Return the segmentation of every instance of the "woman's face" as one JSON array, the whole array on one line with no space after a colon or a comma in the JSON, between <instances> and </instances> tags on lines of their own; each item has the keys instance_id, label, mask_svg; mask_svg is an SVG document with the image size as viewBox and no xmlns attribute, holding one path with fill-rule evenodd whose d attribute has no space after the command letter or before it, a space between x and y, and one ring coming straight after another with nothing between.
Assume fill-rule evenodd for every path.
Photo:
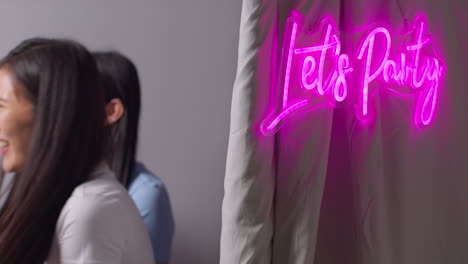
<instances>
[{"instance_id":1,"label":"woman's face","mask_svg":"<svg viewBox=\"0 0 468 264\"><path fill-rule=\"evenodd\" d=\"M4 171L9 172L21 172L24 165L27 152L32 131L33 123L33 106L30 100L25 96L24 91L20 84L13 77L8 68L4 66L0 68L0 155L3 155L3 161L2 166Z\"/></svg>"}]
</instances>

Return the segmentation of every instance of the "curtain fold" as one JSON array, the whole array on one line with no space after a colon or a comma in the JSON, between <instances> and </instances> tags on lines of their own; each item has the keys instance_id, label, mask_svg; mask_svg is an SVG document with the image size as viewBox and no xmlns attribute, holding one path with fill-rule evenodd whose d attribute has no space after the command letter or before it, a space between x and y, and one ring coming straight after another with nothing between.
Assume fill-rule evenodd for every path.
<instances>
[{"instance_id":1,"label":"curtain fold","mask_svg":"<svg viewBox=\"0 0 468 264\"><path fill-rule=\"evenodd\" d=\"M221 264L273 263L360 264L468 263L468 138L468 117L466 113L468 54L466 50L468 21L461 9L468 10L468 3L452 0L444 2L433 0L400 1L372 0L291 1L243 0L239 39L238 66L231 107L231 126L228 150L222 214ZM371 114L370 121L362 122L358 114L357 93L363 86L360 79L348 77L349 100L335 105L300 110L281 121L281 127L269 135L264 135L261 130L262 122L283 105L282 89L288 58L282 48L292 43L288 36L288 19L293 13L301 17L300 33L295 41L300 45L321 32L312 32L326 16L334 21L341 44L341 54L352 56L354 71L349 76L362 74L363 63L355 64L359 45L371 25L381 25L389 29L392 39L391 58L395 60L405 50L397 48L412 42L415 34L404 33L416 27L416 19L422 15L427 19L427 33L432 36L429 53L440 59L445 67L432 123L426 127L418 128L414 124L418 107L417 94L397 95L393 89L412 89L404 86L393 87L384 83L383 77L369 86L368 108ZM291 86L289 96L298 98L305 93L301 87ZM408 60L414 56L408 52Z\"/></svg>"}]
</instances>

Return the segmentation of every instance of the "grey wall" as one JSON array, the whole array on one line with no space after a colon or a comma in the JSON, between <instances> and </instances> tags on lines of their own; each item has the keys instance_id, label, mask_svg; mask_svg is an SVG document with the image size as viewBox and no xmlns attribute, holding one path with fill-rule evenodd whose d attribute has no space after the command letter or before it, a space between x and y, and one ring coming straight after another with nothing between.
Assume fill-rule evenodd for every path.
<instances>
[{"instance_id":1,"label":"grey wall","mask_svg":"<svg viewBox=\"0 0 468 264\"><path fill-rule=\"evenodd\" d=\"M231 91L235 73L241 1L225 0L166 0L140 1L107 0L61 1L57 0L31 1L0 2L0 56L24 39L34 36L71 37L80 41L92 49L116 48L128 55L138 65L143 91L143 110L141 124L139 158L165 181L171 197L176 221L176 233L173 248L173 264L190 263L218 263L223 181L228 134Z\"/></svg>"}]
</instances>

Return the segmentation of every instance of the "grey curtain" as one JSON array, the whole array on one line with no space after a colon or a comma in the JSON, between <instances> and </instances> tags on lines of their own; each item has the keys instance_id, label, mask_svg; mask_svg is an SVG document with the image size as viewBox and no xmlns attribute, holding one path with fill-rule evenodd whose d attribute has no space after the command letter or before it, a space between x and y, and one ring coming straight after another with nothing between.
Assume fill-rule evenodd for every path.
<instances>
[{"instance_id":1,"label":"grey curtain","mask_svg":"<svg viewBox=\"0 0 468 264\"><path fill-rule=\"evenodd\" d=\"M238 56L238 67L232 95L231 122L222 213L221 264L273 263L277 264L302 263L325 264L403 264L468 263L468 82L467 59L468 36L467 2L459 0L439 1L433 0L399 1L383 0L323 0L315 1L243 0ZM411 121L414 114L414 98L393 96L386 87L372 87L375 91L369 99L369 107L374 114L372 123L364 123L358 120L355 107L345 104L340 107L324 107L311 111L303 111L285 121L278 132L266 137L259 130L261 122L278 101L277 84L281 74L281 50L286 21L293 9L304 17L303 28L315 27L325 16L331 17L336 23L344 52L354 53L351 47L360 39L357 32L373 22L383 23L397 35L414 22L418 14L424 14L428 22L427 32L433 36L432 46L446 67L440 88L437 107L431 125L417 130ZM359 84L349 81L349 90L358 89Z\"/></svg>"}]
</instances>

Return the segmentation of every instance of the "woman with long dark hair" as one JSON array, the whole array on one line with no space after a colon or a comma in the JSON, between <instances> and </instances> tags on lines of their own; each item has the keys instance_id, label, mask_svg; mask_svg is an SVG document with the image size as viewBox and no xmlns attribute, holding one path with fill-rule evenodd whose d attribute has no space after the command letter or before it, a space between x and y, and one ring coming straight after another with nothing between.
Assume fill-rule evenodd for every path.
<instances>
[{"instance_id":1,"label":"woman with long dark hair","mask_svg":"<svg viewBox=\"0 0 468 264\"><path fill-rule=\"evenodd\" d=\"M141 217L125 189L120 185L104 160L109 136L103 90L99 83L97 68L92 55L79 43L69 40L35 38L24 41L11 51L0 63L0 151L3 156L2 169L16 174L9 196L0 213L0 264L42 264L46 260L48 264L89 263L154 263L150 243Z\"/></svg>"},{"instance_id":2,"label":"woman with long dark hair","mask_svg":"<svg viewBox=\"0 0 468 264\"><path fill-rule=\"evenodd\" d=\"M140 110L140 84L137 69L130 59L120 53L111 51L112 52L95 52L94 55L106 95L106 109L109 123L112 123L112 136L113 142L111 149L110 164L123 185L127 187L132 198L137 206L149 232L155 258L158 264L163 263L168 263L170 259L171 247L174 230L174 224L170 202L167 190L161 179L152 173L142 164L136 161L136 157L138 138L138 130Z\"/></svg>"}]
</instances>

